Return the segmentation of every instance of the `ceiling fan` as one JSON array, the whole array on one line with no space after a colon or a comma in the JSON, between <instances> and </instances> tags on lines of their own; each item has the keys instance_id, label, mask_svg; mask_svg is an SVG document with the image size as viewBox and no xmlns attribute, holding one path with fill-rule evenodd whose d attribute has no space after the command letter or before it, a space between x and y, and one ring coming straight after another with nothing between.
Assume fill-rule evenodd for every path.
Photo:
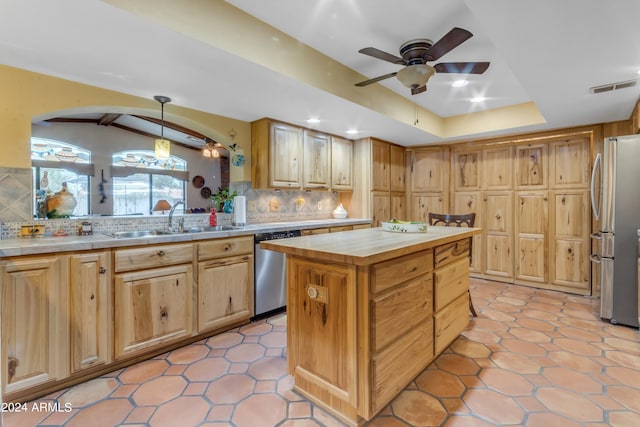
<instances>
[{"instance_id":1,"label":"ceiling fan","mask_svg":"<svg viewBox=\"0 0 640 427\"><path fill-rule=\"evenodd\" d=\"M359 52L376 58L396 64L404 65L405 67L398 71L357 83L355 86L362 87L395 76L402 84L411 89L412 96L426 91L426 84L430 77L437 73L483 74L489 66L490 62L442 62L433 66L427 65L427 62L435 61L474 35L470 31L455 27L435 43L428 39L416 39L405 42L401 45L399 50L401 57L396 56L372 47L363 48Z\"/></svg>"}]
</instances>

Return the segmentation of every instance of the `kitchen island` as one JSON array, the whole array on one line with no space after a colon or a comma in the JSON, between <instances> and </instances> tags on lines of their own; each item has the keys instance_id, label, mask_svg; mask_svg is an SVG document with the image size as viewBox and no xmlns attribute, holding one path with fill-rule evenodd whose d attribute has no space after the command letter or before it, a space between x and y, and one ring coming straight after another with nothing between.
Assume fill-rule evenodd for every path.
<instances>
[{"instance_id":1,"label":"kitchen island","mask_svg":"<svg viewBox=\"0 0 640 427\"><path fill-rule=\"evenodd\" d=\"M472 235L481 231L476 228L430 227L426 233L394 233L375 228L265 242L261 243L264 248L287 253L287 296L288 366L297 391L352 426L362 425L382 409L465 329L469 320L469 246Z\"/></svg>"}]
</instances>

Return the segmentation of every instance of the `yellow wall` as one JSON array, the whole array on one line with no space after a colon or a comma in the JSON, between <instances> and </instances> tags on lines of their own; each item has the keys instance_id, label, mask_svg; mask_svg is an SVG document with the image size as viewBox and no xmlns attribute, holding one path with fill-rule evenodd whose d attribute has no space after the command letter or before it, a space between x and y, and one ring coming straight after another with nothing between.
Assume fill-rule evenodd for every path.
<instances>
[{"instance_id":1,"label":"yellow wall","mask_svg":"<svg viewBox=\"0 0 640 427\"><path fill-rule=\"evenodd\" d=\"M0 65L0 125L3 153L0 157L0 167L10 167L27 168L31 167L30 150L31 126L33 122L69 113L90 112L107 113L111 112L137 114L160 118L160 104L153 99L153 95L146 99L11 67ZM182 107L172 104L165 104L165 120L182 125L209 136L227 147L234 142L245 151L246 163L243 169L231 167L231 181L250 181L250 154L251 128L249 123ZM233 140L227 134L232 128L236 134Z\"/></svg>"}]
</instances>

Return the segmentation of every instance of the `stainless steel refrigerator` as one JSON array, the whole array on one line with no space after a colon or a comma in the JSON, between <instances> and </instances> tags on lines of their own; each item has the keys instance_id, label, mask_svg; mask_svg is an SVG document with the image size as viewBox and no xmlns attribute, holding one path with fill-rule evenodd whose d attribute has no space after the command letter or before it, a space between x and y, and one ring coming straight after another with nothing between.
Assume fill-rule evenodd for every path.
<instances>
[{"instance_id":1,"label":"stainless steel refrigerator","mask_svg":"<svg viewBox=\"0 0 640 427\"><path fill-rule=\"evenodd\" d=\"M593 212L598 224L598 231L591 236L597 243L595 253L591 255L591 261L600 264L600 281L601 285L600 316L614 324L621 324L636 327L640 325L638 279L638 229L640 229L640 136L633 135L605 139L603 153L597 153L594 163L591 180L591 199Z\"/></svg>"}]
</instances>

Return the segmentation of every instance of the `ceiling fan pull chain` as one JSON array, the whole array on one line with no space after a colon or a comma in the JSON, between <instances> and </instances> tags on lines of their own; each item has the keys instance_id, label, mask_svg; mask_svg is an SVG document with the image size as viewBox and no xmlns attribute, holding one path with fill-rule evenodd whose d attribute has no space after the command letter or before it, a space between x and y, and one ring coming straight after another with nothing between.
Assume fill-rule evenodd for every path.
<instances>
[{"instance_id":1,"label":"ceiling fan pull chain","mask_svg":"<svg viewBox=\"0 0 640 427\"><path fill-rule=\"evenodd\" d=\"M418 106L417 97L416 95L415 110L415 115L414 126L415 126L419 123L418 112Z\"/></svg>"}]
</instances>

